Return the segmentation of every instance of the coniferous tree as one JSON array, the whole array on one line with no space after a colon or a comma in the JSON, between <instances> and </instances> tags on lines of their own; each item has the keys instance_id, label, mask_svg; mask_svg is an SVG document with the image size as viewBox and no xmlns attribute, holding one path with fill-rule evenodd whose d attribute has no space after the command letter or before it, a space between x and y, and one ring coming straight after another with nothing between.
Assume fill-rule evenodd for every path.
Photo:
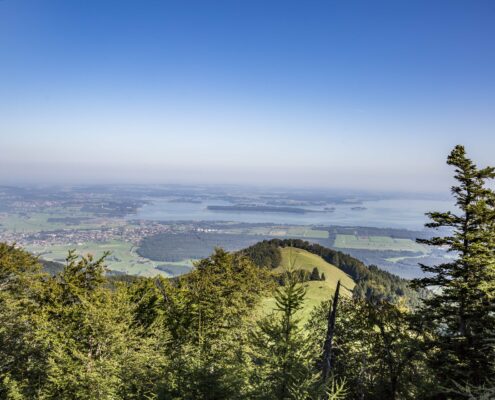
<instances>
[{"instance_id":1,"label":"coniferous tree","mask_svg":"<svg viewBox=\"0 0 495 400\"><path fill-rule=\"evenodd\" d=\"M134 306L126 291L118 287L108 288L104 272L103 259L94 260L90 257L80 259L70 252L64 271L52 277L42 273L36 259L27 253L12 246L0 244L0 399L105 399L114 398L139 399L153 396L161 379L161 374L166 364L157 339L151 332L144 333L142 327L133 323Z\"/></svg>"},{"instance_id":2,"label":"coniferous tree","mask_svg":"<svg viewBox=\"0 0 495 400\"><path fill-rule=\"evenodd\" d=\"M436 287L435 294L426 300L419 313L424 319L432 322L437 332L436 338L430 342L430 361L438 379L438 387L450 388L453 381L463 384L483 385L494 373L493 366L495 351L485 347L486 340L495 330L495 246L494 213L495 193L486 186L486 181L495 177L495 170L491 167L480 169L468 158L463 146L456 146L448 157L447 164L454 167L457 184L451 188L459 212L432 212L428 214L431 220L426 226L432 228L446 228L447 236L418 241L429 245L446 247L452 254L452 259L442 264L433 266L421 265L426 277L415 280L414 284L416 288Z\"/></svg>"},{"instance_id":3,"label":"coniferous tree","mask_svg":"<svg viewBox=\"0 0 495 400\"><path fill-rule=\"evenodd\" d=\"M47 276L41 272L41 267L36 258L25 251L4 243L0 243L0 399L26 399L35 398L39 390L46 382L48 378L46 371L47 362L50 346L46 328L47 324L46 314L40 311L44 289L42 283Z\"/></svg>"},{"instance_id":4,"label":"coniferous tree","mask_svg":"<svg viewBox=\"0 0 495 400\"><path fill-rule=\"evenodd\" d=\"M211 256L198 262L194 271L179 279L165 311L164 323L169 327L172 338L168 351L172 361L170 373L172 385L164 390L164 399L237 399L246 398L246 384L248 368L247 341L248 323L267 285L267 270L258 267L245 256L228 253L221 249L216 249Z\"/></svg>"},{"instance_id":5,"label":"coniferous tree","mask_svg":"<svg viewBox=\"0 0 495 400\"><path fill-rule=\"evenodd\" d=\"M47 365L49 379L43 390L43 398L61 398L96 399L119 398L137 399L151 396L156 392L161 369L165 367L165 360L159 350L157 339L150 334L144 335L139 326L133 325L133 306L126 291L118 288L111 290L106 286L104 258L94 259L90 256L78 258L74 253L70 252L64 270L47 282L47 292L44 308L48 316L48 331L52 346Z\"/></svg>"},{"instance_id":6,"label":"coniferous tree","mask_svg":"<svg viewBox=\"0 0 495 400\"><path fill-rule=\"evenodd\" d=\"M314 267L310 275L310 280L313 281L317 281L321 280L318 268L316 267Z\"/></svg>"},{"instance_id":7,"label":"coniferous tree","mask_svg":"<svg viewBox=\"0 0 495 400\"><path fill-rule=\"evenodd\" d=\"M420 344L424 339L424 332L410 325L410 313L407 309L385 302L373 302L363 299L350 299L343 296L339 302L339 310L335 319L335 334L333 342L332 374L336 380L346 382L348 399L358 399L375 400L390 399L413 400L420 399L430 388ZM306 330L313 343L312 355L325 353L323 344L328 331L328 316L332 308L331 300L315 308L306 326Z\"/></svg>"},{"instance_id":8,"label":"coniferous tree","mask_svg":"<svg viewBox=\"0 0 495 400\"><path fill-rule=\"evenodd\" d=\"M253 338L253 359L256 365L253 376L253 381L255 389L254 398L265 399L281 400L292 399L294 390L301 391L307 390L313 384L308 351L309 349L302 333L296 313L302 308L305 296L305 289L300 282L299 274L294 269L285 272L283 285L275 292L276 307L274 314L266 317L258 323L259 327Z\"/></svg>"},{"instance_id":9,"label":"coniferous tree","mask_svg":"<svg viewBox=\"0 0 495 400\"><path fill-rule=\"evenodd\" d=\"M263 400L304 400L328 398L332 400L343 399L346 392L344 385L333 380L321 386L317 363L320 354L312 352L311 341L302 328L298 313L302 309L307 289L301 284L297 271L292 268L285 272L283 285L277 289L275 294L276 306L274 314L267 316L258 323L258 330L254 335L252 342L253 360L255 366L252 374L253 398Z\"/></svg>"}]
</instances>

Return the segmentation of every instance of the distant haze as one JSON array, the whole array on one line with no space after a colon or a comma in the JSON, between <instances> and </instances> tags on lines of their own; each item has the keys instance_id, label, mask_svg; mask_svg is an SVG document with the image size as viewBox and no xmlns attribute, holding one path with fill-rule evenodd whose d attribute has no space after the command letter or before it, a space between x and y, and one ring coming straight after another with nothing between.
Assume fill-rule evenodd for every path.
<instances>
[{"instance_id":1,"label":"distant haze","mask_svg":"<svg viewBox=\"0 0 495 400\"><path fill-rule=\"evenodd\" d=\"M495 1L458 2L450 1L381 2L273 1L168 2L0 0L0 183L231 183L307 187L325 187L433 192L448 192L452 172L444 163L452 146L464 143L470 156L481 165L495 165Z\"/></svg>"}]
</instances>

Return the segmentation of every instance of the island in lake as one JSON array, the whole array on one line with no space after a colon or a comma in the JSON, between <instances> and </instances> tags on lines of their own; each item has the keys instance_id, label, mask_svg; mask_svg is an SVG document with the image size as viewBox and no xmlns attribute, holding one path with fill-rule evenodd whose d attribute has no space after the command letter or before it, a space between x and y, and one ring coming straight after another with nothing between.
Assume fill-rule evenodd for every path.
<instances>
[{"instance_id":1,"label":"island in lake","mask_svg":"<svg viewBox=\"0 0 495 400\"><path fill-rule=\"evenodd\" d=\"M223 211L246 212L265 212L288 213L302 214L309 213L318 212L318 211L301 208L293 207L283 207L260 205L234 205L230 206L220 205L209 205L206 209L213 211Z\"/></svg>"}]
</instances>

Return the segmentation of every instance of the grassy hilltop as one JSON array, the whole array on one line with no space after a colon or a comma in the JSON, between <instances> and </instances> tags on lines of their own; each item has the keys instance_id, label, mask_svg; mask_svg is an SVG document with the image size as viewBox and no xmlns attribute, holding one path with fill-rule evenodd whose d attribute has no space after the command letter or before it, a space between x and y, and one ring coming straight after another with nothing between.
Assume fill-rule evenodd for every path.
<instances>
[{"instance_id":1,"label":"grassy hilltop","mask_svg":"<svg viewBox=\"0 0 495 400\"><path fill-rule=\"evenodd\" d=\"M287 247L280 249L281 255L281 262L279 266L273 270L273 273L283 273L284 269L292 268L298 270L303 270L309 273L316 267L320 274L325 274L325 280L319 281L308 281L304 283L306 290L306 295L303 313L308 314L312 309L323 301L330 299L334 292L339 279L343 287L342 294L350 297L356 283L351 277L340 269L324 260L319 256L298 248ZM264 310L267 311L274 306L274 299L270 299L264 302Z\"/></svg>"}]
</instances>

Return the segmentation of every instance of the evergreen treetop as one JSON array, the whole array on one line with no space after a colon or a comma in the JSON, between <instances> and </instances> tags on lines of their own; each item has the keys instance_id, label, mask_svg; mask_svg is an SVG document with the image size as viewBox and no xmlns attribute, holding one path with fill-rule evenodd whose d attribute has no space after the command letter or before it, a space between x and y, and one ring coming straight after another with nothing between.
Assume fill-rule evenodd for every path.
<instances>
[{"instance_id":1,"label":"evergreen treetop","mask_svg":"<svg viewBox=\"0 0 495 400\"><path fill-rule=\"evenodd\" d=\"M431 321L438 331L438 337L429 345L437 351L432 361L441 381L446 385L452 380L474 384L483 384L491 373L491 366L495 359L495 352L485 350L484 342L489 334L495 332L495 259L494 255L495 247L495 193L486 185L487 181L495 177L495 170L491 167L479 169L467 156L463 146L455 146L447 160L447 164L454 167L457 184L451 189L458 211L432 212L427 214L432 221L425 225L430 228L443 228L448 232L446 236L438 236L431 239L417 241L429 245L446 247L452 254L453 258L447 262L433 266L421 264L426 277L413 281L416 288L436 287L435 295L425 300L421 313L426 320Z\"/></svg>"}]
</instances>

